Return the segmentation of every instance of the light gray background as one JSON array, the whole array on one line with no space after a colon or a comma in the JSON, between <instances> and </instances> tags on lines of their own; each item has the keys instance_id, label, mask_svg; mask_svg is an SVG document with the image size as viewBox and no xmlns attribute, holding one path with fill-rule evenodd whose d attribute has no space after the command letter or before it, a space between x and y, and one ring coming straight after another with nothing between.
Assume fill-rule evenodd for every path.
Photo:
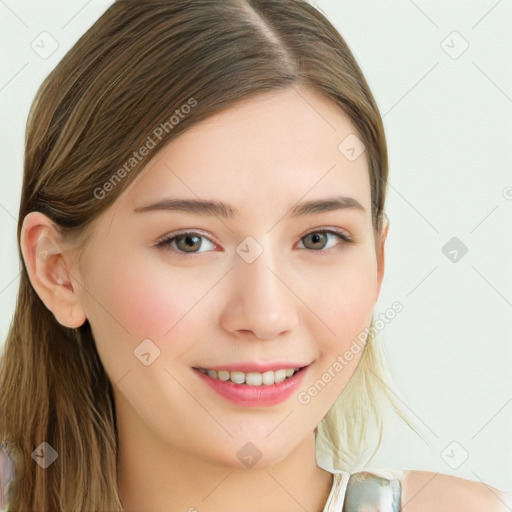
<instances>
[{"instance_id":1,"label":"light gray background","mask_svg":"<svg viewBox=\"0 0 512 512\"><path fill-rule=\"evenodd\" d=\"M435 471L483 482L498 488L512 490L512 325L512 181L511 164L512 104L511 39L512 0L452 1L414 0L321 0L314 1L344 36L364 72L383 115L389 147L390 173L387 211L391 221L387 247L386 274L376 315L398 300L405 308L380 334L393 376L413 418L429 436L428 446L398 420L388 419L385 439L372 466ZM5 339L15 306L19 272L16 245L16 222L21 188L25 119L39 84L77 40L112 2L108 1L29 1L0 0L0 32L1 54L0 79L1 139L0 204L1 263L0 268L0 342ZM459 251L446 257L441 248L454 236L469 249L465 256ZM52 37L59 45L51 55L43 54L52 50Z\"/></svg>"}]
</instances>

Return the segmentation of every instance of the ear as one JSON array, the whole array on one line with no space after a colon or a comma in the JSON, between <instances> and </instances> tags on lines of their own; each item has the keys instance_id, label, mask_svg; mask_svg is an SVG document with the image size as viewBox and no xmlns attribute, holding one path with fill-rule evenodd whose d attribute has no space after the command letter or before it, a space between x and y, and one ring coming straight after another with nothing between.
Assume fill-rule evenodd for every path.
<instances>
[{"instance_id":1,"label":"ear","mask_svg":"<svg viewBox=\"0 0 512 512\"><path fill-rule=\"evenodd\" d=\"M21 233L20 246L31 284L45 305L50 310L61 325L71 328L80 327L87 319L81 305L79 293L72 285L70 266L61 236L51 219L39 212L31 212L24 219Z\"/></svg>"},{"instance_id":2,"label":"ear","mask_svg":"<svg viewBox=\"0 0 512 512\"><path fill-rule=\"evenodd\" d=\"M376 244L377 254L377 279L378 283L376 299L377 300L379 296L382 283L384 275L385 265L385 245L387 238L390 223L387 215L383 212L382 221L382 225L380 229L379 237Z\"/></svg>"}]
</instances>

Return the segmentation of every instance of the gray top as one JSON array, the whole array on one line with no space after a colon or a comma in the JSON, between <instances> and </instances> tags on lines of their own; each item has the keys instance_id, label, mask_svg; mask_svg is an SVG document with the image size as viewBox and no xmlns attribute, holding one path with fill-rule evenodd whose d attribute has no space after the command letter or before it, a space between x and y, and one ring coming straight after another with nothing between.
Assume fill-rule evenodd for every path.
<instances>
[{"instance_id":1,"label":"gray top","mask_svg":"<svg viewBox=\"0 0 512 512\"><path fill-rule=\"evenodd\" d=\"M345 471L339 470L333 470L333 485L325 506L322 512L400 512L400 506L403 470L375 469L368 469L363 471L356 472L351 474Z\"/></svg>"}]
</instances>

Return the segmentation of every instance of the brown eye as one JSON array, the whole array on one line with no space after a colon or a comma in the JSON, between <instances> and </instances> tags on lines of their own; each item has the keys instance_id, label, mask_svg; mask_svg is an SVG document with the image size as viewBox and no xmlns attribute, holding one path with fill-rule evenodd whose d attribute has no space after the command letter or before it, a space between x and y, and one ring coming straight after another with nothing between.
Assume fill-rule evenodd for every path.
<instances>
[{"instance_id":1,"label":"brown eye","mask_svg":"<svg viewBox=\"0 0 512 512\"><path fill-rule=\"evenodd\" d=\"M198 235L194 234L182 234L184 235L179 235L175 237L176 245L179 250L183 250L185 252L195 252L201 245L201 241L202 237Z\"/></svg>"},{"instance_id":2,"label":"brown eye","mask_svg":"<svg viewBox=\"0 0 512 512\"><path fill-rule=\"evenodd\" d=\"M342 246L353 242L352 238L348 237L348 236L333 230L321 230L319 231L315 231L308 234L301 238L303 239L305 248L315 251L321 251L330 249L332 246L326 249L326 246L329 242L329 237L336 237L340 243L336 244Z\"/></svg>"},{"instance_id":3,"label":"brown eye","mask_svg":"<svg viewBox=\"0 0 512 512\"><path fill-rule=\"evenodd\" d=\"M194 254L208 251L208 243L214 247L214 244L207 238L199 233L191 232L186 232L172 236L167 236L160 240L156 245L157 248L163 248L181 255L185 256L188 254ZM200 248L204 250L199 251Z\"/></svg>"},{"instance_id":4,"label":"brown eye","mask_svg":"<svg viewBox=\"0 0 512 512\"><path fill-rule=\"evenodd\" d=\"M302 238L305 242L305 246L308 248L320 250L324 248L324 247L327 242L328 238L326 233L318 232L313 232ZM311 246L307 247L310 242Z\"/></svg>"}]
</instances>

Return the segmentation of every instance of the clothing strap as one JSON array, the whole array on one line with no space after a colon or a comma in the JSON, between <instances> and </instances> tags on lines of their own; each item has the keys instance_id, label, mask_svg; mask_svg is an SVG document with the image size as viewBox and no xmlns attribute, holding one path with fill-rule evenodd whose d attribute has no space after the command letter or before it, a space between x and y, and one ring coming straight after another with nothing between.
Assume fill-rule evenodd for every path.
<instances>
[{"instance_id":1,"label":"clothing strap","mask_svg":"<svg viewBox=\"0 0 512 512\"><path fill-rule=\"evenodd\" d=\"M345 499L342 512L400 512L401 487L401 483L399 479L387 479L365 471L362 471L351 474L346 489Z\"/></svg>"}]
</instances>

